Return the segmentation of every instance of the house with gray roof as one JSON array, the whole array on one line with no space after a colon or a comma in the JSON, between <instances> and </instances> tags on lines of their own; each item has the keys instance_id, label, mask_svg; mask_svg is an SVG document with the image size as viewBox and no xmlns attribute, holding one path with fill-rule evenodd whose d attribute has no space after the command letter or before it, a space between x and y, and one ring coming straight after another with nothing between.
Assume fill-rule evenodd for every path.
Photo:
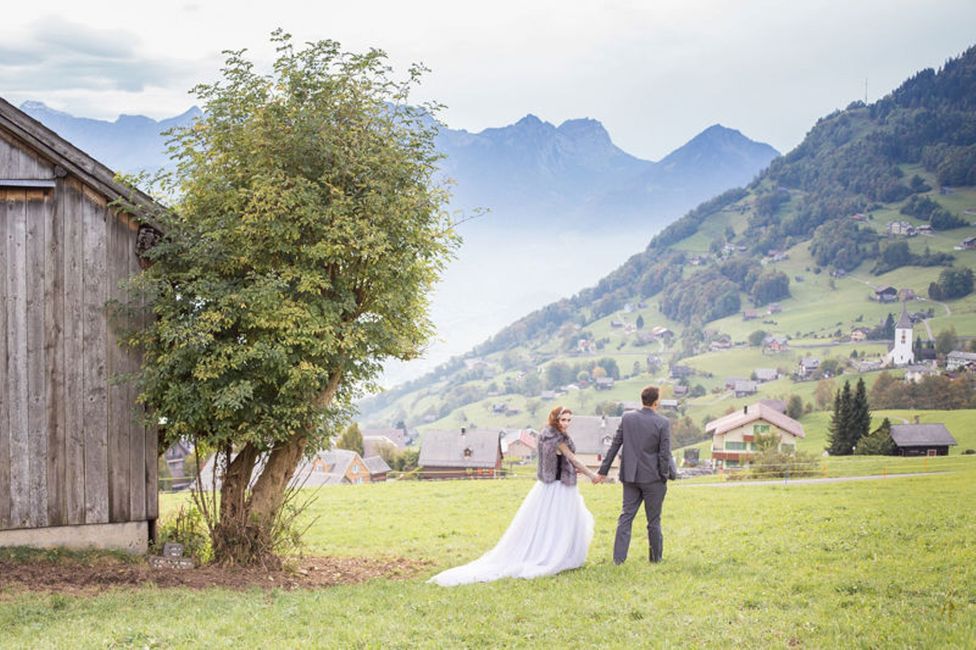
<instances>
[{"instance_id":1,"label":"house with gray roof","mask_svg":"<svg viewBox=\"0 0 976 650\"><path fill-rule=\"evenodd\" d=\"M946 369L951 372L961 369L976 369L976 353L972 352L952 351L946 356Z\"/></svg>"},{"instance_id":2,"label":"house with gray roof","mask_svg":"<svg viewBox=\"0 0 976 650\"><path fill-rule=\"evenodd\" d=\"M905 456L941 456L948 455L948 447L957 445L957 442L943 423L916 423L914 424L892 424L891 429L891 437L896 447L896 455Z\"/></svg>"},{"instance_id":3,"label":"house with gray roof","mask_svg":"<svg viewBox=\"0 0 976 650\"><path fill-rule=\"evenodd\" d=\"M598 469L606 455L621 419L615 416L575 415L567 433L573 440L576 447L576 456L585 464L592 469ZM613 467L619 467L619 455L614 461Z\"/></svg>"},{"instance_id":4,"label":"house with gray roof","mask_svg":"<svg viewBox=\"0 0 976 650\"><path fill-rule=\"evenodd\" d=\"M495 478L501 476L502 456L499 434L496 430L468 430L463 427L459 430L445 431L428 431L423 434L418 464L420 468L418 475L424 479L475 478Z\"/></svg>"},{"instance_id":5,"label":"house with gray roof","mask_svg":"<svg viewBox=\"0 0 976 650\"><path fill-rule=\"evenodd\" d=\"M387 474L392 470L386 462L381 456L372 456L362 459L369 472L370 482L382 482L387 480Z\"/></svg>"}]
</instances>

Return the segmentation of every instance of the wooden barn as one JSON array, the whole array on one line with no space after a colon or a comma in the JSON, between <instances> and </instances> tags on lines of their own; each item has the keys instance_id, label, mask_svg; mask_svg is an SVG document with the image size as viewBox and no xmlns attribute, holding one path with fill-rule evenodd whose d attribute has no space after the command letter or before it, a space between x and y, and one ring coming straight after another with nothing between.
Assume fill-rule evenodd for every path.
<instances>
[{"instance_id":1,"label":"wooden barn","mask_svg":"<svg viewBox=\"0 0 976 650\"><path fill-rule=\"evenodd\" d=\"M139 369L139 356L120 348L106 307L108 300L126 301L118 283L140 270L137 249L140 227L134 219L108 205L128 190L114 181L113 172L0 98L0 394L0 545L115 547L136 551L145 550L157 516L157 432L145 426L137 410L135 389L113 378Z\"/></svg>"}]
</instances>

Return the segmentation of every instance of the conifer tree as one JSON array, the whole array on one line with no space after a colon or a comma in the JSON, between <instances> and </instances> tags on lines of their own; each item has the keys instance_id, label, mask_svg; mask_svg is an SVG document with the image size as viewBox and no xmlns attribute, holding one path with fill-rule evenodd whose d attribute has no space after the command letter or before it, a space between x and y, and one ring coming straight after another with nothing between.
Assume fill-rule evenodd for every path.
<instances>
[{"instance_id":1,"label":"conifer tree","mask_svg":"<svg viewBox=\"0 0 976 650\"><path fill-rule=\"evenodd\" d=\"M862 438L866 437L870 432L871 418L865 383L863 378L859 378L851 405L850 436L850 440L852 448L856 448Z\"/></svg>"},{"instance_id":2,"label":"conifer tree","mask_svg":"<svg viewBox=\"0 0 976 650\"><path fill-rule=\"evenodd\" d=\"M856 454L861 455L892 455L895 450L895 446L891 436L891 425L890 420L886 417L878 428L863 438L857 446Z\"/></svg>"},{"instance_id":3,"label":"conifer tree","mask_svg":"<svg viewBox=\"0 0 976 650\"><path fill-rule=\"evenodd\" d=\"M828 432L828 444L827 451L832 455L850 455L853 449L852 434L852 396L849 382L845 382L844 387L835 394L834 409Z\"/></svg>"}]
</instances>

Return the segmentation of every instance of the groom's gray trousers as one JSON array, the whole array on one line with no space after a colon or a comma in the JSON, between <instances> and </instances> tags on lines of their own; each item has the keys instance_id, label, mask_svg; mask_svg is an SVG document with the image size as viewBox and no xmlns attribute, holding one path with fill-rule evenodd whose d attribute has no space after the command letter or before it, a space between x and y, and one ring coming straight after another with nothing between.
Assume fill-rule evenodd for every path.
<instances>
[{"instance_id":1,"label":"groom's gray trousers","mask_svg":"<svg viewBox=\"0 0 976 650\"><path fill-rule=\"evenodd\" d=\"M667 490L667 482L658 481L650 483L641 483L623 482L623 505L621 514L618 519L613 555L614 562L618 564L626 560L631 540L631 532L633 520L641 503L643 502L646 516L649 547L649 560L653 562L661 561L663 553L663 538L660 522L662 507Z\"/></svg>"}]
</instances>

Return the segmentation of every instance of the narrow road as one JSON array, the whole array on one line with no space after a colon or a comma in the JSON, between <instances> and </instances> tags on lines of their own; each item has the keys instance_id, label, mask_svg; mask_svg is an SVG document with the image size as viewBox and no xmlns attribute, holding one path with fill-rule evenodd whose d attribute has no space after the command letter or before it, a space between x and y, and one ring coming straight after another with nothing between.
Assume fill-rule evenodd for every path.
<instances>
[{"instance_id":1,"label":"narrow road","mask_svg":"<svg viewBox=\"0 0 976 650\"><path fill-rule=\"evenodd\" d=\"M682 484L678 481L678 486L691 488L702 487L719 487L717 488L744 486L763 485L806 484L849 482L881 479L885 480L897 478L938 475L950 473L942 471L943 472L922 472L898 474L839 477L796 479L789 479L754 481L745 480L737 481L726 481L719 483L704 483Z\"/></svg>"}]
</instances>

